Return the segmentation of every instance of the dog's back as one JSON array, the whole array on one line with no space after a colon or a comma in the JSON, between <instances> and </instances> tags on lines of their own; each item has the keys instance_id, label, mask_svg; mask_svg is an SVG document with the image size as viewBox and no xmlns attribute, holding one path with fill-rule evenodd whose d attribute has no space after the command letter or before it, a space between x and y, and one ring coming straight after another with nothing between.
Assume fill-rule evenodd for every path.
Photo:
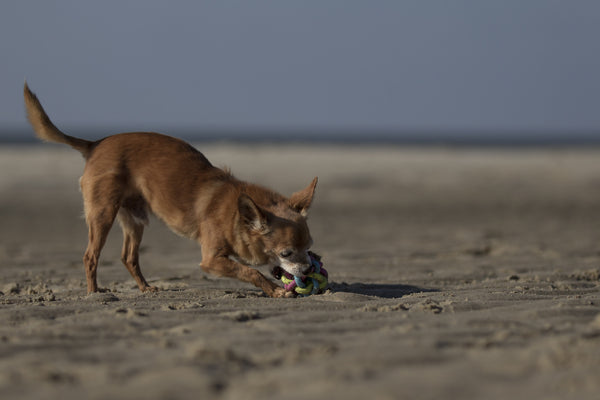
<instances>
[{"instance_id":1,"label":"dog's back","mask_svg":"<svg viewBox=\"0 0 600 400\"><path fill-rule=\"evenodd\" d=\"M116 186L120 188L121 203L135 203L138 209L142 202L148 208L176 232L187 237L198 238L198 215L212 200L215 191L223 182L234 180L228 173L213 166L204 155L182 140L156 133L144 132L124 133L110 136L97 142L89 155L81 181L82 190L84 197L94 201L93 197L99 195L106 196L106 190L95 190L105 181L110 181L112 189Z\"/></svg>"}]
</instances>

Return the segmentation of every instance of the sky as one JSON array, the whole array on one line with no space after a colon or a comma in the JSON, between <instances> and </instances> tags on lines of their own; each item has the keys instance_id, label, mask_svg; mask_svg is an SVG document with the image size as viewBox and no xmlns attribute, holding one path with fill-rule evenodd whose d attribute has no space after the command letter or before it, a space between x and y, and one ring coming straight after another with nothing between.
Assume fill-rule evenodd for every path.
<instances>
[{"instance_id":1,"label":"sky","mask_svg":"<svg viewBox=\"0 0 600 400\"><path fill-rule=\"evenodd\" d=\"M241 132L280 131L364 132L365 136L380 131L401 135L411 131L453 135L462 132L483 136L507 132L535 135L600 134L600 1L568 0L426 0L357 1L349 0L262 1L64 0L58 1L2 0L0 12L0 134L26 129L21 88L25 77L55 123L64 130L92 128L122 130L233 130Z\"/></svg>"}]
</instances>

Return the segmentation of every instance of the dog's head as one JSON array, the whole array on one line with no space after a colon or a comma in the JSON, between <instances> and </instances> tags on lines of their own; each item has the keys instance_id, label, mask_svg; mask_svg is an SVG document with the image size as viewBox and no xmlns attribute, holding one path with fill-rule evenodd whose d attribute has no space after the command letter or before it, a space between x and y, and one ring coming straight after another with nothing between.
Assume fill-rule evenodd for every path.
<instances>
[{"instance_id":1,"label":"dog's head","mask_svg":"<svg viewBox=\"0 0 600 400\"><path fill-rule=\"evenodd\" d=\"M260 207L249 195L241 194L238 199L238 206L241 217L250 233L248 245L253 247L255 251L261 252L272 266L278 266L293 275L301 276L307 273L311 266L311 262L308 251L312 244L312 239L308 227L306 219L314 194L317 182L316 177L308 187L295 193L287 199L282 197L270 200L272 204L268 207Z\"/></svg>"}]
</instances>

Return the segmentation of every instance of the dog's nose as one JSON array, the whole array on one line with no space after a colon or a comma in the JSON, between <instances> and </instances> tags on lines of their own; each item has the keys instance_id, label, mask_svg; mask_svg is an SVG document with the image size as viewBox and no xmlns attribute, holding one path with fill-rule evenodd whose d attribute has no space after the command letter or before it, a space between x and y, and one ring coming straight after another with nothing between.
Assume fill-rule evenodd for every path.
<instances>
[{"instance_id":1,"label":"dog's nose","mask_svg":"<svg viewBox=\"0 0 600 400\"><path fill-rule=\"evenodd\" d=\"M310 264L306 265L308 266L303 267L302 272L303 275L305 275L309 273L311 269L312 265Z\"/></svg>"}]
</instances>

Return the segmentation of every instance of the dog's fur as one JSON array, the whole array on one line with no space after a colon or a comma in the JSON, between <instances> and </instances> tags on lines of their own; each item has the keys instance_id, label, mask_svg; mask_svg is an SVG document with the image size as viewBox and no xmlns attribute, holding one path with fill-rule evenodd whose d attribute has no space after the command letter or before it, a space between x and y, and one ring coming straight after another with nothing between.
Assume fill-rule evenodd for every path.
<instances>
[{"instance_id":1,"label":"dog's fur","mask_svg":"<svg viewBox=\"0 0 600 400\"><path fill-rule=\"evenodd\" d=\"M291 293L278 286L251 266L265 265L280 267L294 275L302 275L311 267L307 252L313 242L305 219L314 195L317 177L309 186L287 198L266 188L237 180L228 172L215 167L197 150L182 140L155 133L125 133L113 135L97 141L89 141L66 135L54 126L35 95L25 83L24 96L28 119L38 137L42 140L67 144L80 152L87 161L80 182L86 220L89 230L89 241L84 257L88 293L98 291L96 272L100 253L115 218L120 222L124 237L122 260L142 291L158 290L146 282L140 270L138 255L144 227L148 222L148 214L152 212L178 234L198 241L202 250L201 266L205 271L221 276L236 278L253 284L272 297L290 297Z\"/></svg>"}]
</instances>

